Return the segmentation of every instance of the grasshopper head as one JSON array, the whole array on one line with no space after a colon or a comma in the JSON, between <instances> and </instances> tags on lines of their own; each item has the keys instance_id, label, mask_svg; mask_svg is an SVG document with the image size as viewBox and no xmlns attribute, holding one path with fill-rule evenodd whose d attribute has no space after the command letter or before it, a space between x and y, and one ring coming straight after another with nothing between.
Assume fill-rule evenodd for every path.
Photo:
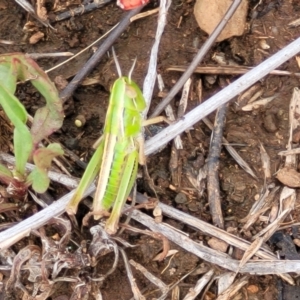
<instances>
[{"instance_id":1,"label":"grasshopper head","mask_svg":"<svg viewBox=\"0 0 300 300\"><path fill-rule=\"evenodd\" d=\"M127 107L131 109L133 109L141 113L146 107L146 103L144 98L142 92L136 83L132 80L126 77L123 77L126 85L125 91L126 95L126 103L125 107Z\"/></svg>"}]
</instances>

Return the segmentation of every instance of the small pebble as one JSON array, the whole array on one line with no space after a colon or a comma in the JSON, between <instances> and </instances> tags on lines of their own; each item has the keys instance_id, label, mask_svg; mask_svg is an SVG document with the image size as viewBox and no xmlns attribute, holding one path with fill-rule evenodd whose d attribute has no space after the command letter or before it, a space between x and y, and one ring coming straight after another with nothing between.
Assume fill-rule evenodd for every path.
<instances>
[{"instance_id":1,"label":"small pebble","mask_svg":"<svg viewBox=\"0 0 300 300\"><path fill-rule=\"evenodd\" d=\"M40 32L35 33L30 37L29 42L31 44L36 44L38 42L43 38L44 38L44 33L39 31Z\"/></svg>"},{"instance_id":2,"label":"small pebble","mask_svg":"<svg viewBox=\"0 0 300 300\"><path fill-rule=\"evenodd\" d=\"M225 242L216 238L212 237L214 238L210 238L207 243L208 243L209 246L213 249L220 251L224 253L227 251L229 245Z\"/></svg>"},{"instance_id":3,"label":"small pebble","mask_svg":"<svg viewBox=\"0 0 300 300\"><path fill-rule=\"evenodd\" d=\"M300 128L298 127L293 131L292 140L294 143L299 143L300 139Z\"/></svg>"},{"instance_id":4,"label":"small pebble","mask_svg":"<svg viewBox=\"0 0 300 300\"><path fill-rule=\"evenodd\" d=\"M186 195L182 193L178 193L175 198L175 202L178 204L182 204L187 202L187 197Z\"/></svg>"},{"instance_id":5,"label":"small pebble","mask_svg":"<svg viewBox=\"0 0 300 300\"><path fill-rule=\"evenodd\" d=\"M294 239L293 241L296 246L300 247L300 239Z\"/></svg>"},{"instance_id":6,"label":"small pebble","mask_svg":"<svg viewBox=\"0 0 300 300\"><path fill-rule=\"evenodd\" d=\"M265 116L264 121L264 127L269 133L273 133L277 131L278 129L277 125L276 124L275 116L273 114L269 114Z\"/></svg>"},{"instance_id":7,"label":"small pebble","mask_svg":"<svg viewBox=\"0 0 300 300\"><path fill-rule=\"evenodd\" d=\"M162 209L160 207L156 206L153 211L153 215L155 218L155 222L157 223L161 223L162 221Z\"/></svg>"},{"instance_id":8,"label":"small pebble","mask_svg":"<svg viewBox=\"0 0 300 300\"><path fill-rule=\"evenodd\" d=\"M215 75L206 75L204 78L204 83L205 87L210 88L215 84L217 80L217 76Z\"/></svg>"},{"instance_id":9,"label":"small pebble","mask_svg":"<svg viewBox=\"0 0 300 300\"><path fill-rule=\"evenodd\" d=\"M259 290L258 286L254 285L250 285L247 287L247 291L252 294L254 294L258 292Z\"/></svg>"},{"instance_id":10,"label":"small pebble","mask_svg":"<svg viewBox=\"0 0 300 300\"><path fill-rule=\"evenodd\" d=\"M261 49L266 50L270 49L270 47L267 43L266 40L262 39L263 40L260 40L259 44Z\"/></svg>"},{"instance_id":11,"label":"small pebble","mask_svg":"<svg viewBox=\"0 0 300 300\"><path fill-rule=\"evenodd\" d=\"M84 115L79 115L75 118L75 122L74 122L77 127L83 127L85 125L86 121L86 119Z\"/></svg>"},{"instance_id":12,"label":"small pebble","mask_svg":"<svg viewBox=\"0 0 300 300\"><path fill-rule=\"evenodd\" d=\"M188 205L188 209L192 212L196 212L200 209L199 208L198 204L194 201L189 204Z\"/></svg>"},{"instance_id":13,"label":"small pebble","mask_svg":"<svg viewBox=\"0 0 300 300\"><path fill-rule=\"evenodd\" d=\"M278 171L276 176L279 181L285 185L289 187L295 188L299 188L300 186L300 173L295 170L295 169L287 167L284 167Z\"/></svg>"}]
</instances>

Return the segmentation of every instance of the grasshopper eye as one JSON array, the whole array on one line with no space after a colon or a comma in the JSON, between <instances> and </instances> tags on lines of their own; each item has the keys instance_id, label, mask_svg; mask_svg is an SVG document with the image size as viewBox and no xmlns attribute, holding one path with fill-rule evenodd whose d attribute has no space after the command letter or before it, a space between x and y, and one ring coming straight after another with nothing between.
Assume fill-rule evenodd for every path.
<instances>
[{"instance_id":1,"label":"grasshopper eye","mask_svg":"<svg viewBox=\"0 0 300 300\"><path fill-rule=\"evenodd\" d=\"M126 85L126 87L125 91L126 95L130 98L135 98L137 97L137 93L135 89L131 86L130 85Z\"/></svg>"}]
</instances>

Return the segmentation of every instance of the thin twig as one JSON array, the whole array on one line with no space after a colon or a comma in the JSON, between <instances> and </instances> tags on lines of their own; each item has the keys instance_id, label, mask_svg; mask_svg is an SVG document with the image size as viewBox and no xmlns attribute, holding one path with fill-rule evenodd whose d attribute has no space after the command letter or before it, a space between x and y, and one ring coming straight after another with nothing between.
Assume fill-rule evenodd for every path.
<instances>
[{"instance_id":1,"label":"thin twig","mask_svg":"<svg viewBox=\"0 0 300 300\"><path fill-rule=\"evenodd\" d=\"M51 72L56 69L59 68L65 64L71 61L89 49L93 46L98 43L113 31L119 24L118 22L117 24L112 27L111 29L106 32L100 37L83 49L77 53L75 54L70 58L62 62L57 65L56 65L45 71L47 73Z\"/></svg>"},{"instance_id":2,"label":"thin twig","mask_svg":"<svg viewBox=\"0 0 300 300\"><path fill-rule=\"evenodd\" d=\"M14 1L18 4L31 15L35 18L42 24L46 27L51 27L49 28L54 29L48 21L49 20L42 20L36 13L33 7L28 1L24 0L16 0Z\"/></svg>"},{"instance_id":3,"label":"thin twig","mask_svg":"<svg viewBox=\"0 0 300 300\"><path fill-rule=\"evenodd\" d=\"M159 202L158 206L162 209L163 213L169 217L184 223L189 224L189 226L196 228L205 234L222 239L231 245L239 248L245 250L249 247L250 243L223 230L189 215L165 204ZM45 224L51 218L59 215L64 212L65 206L75 191L72 191L57 201L38 213L23 221L14 227L6 231L0 233L0 249L2 249L4 242L11 245L10 242L5 240L5 238L9 238L20 232L32 229L36 229ZM262 248L257 252L257 256L264 259L276 259L276 257L270 252ZM49 178L52 180L64 181L54 172L49 172ZM9 158L14 159L13 157L1 152L0 157L13 164L14 160L10 161ZM137 202L147 201L147 197L137 193ZM96 189L94 184L86 191L85 196L89 195ZM68 185L75 185L79 180L69 179ZM33 169L35 165L26 164L26 170L29 171ZM60 175L64 178L67 179L67 175Z\"/></svg>"},{"instance_id":4,"label":"thin twig","mask_svg":"<svg viewBox=\"0 0 300 300\"><path fill-rule=\"evenodd\" d=\"M220 228L224 228L224 221L222 213L220 194L219 181L219 161L222 145L222 141L223 131L226 113L226 103L225 105L220 106L218 110L216 115L214 129L213 128L211 143L207 163L208 171L207 176L207 180L208 200L212 217L213 223L216 226Z\"/></svg>"},{"instance_id":5,"label":"thin twig","mask_svg":"<svg viewBox=\"0 0 300 300\"><path fill-rule=\"evenodd\" d=\"M129 263L142 273L151 283L155 285L160 289L163 294L167 293L169 291L169 287L162 281L151 273L143 266L131 259L130 261L129 259Z\"/></svg>"},{"instance_id":6,"label":"thin twig","mask_svg":"<svg viewBox=\"0 0 300 300\"><path fill-rule=\"evenodd\" d=\"M156 223L153 218L146 215L139 211L134 211L133 218L155 232L160 232L171 241L179 245L188 252L192 253L208 262L215 264L232 271L240 271L240 273L261 274L280 274L294 272L300 268L300 261L285 261L277 260L275 256L273 256L273 260L261 260L251 261L246 264L239 270L239 261L232 258L228 255L205 246L192 240L184 235L180 234L176 229L169 225L164 223Z\"/></svg>"},{"instance_id":7,"label":"thin twig","mask_svg":"<svg viewBox=\"0 0 300 300\"><path fill-rule=\"evenodd\" d=\"M231 245L239 248L245 250L249 247L250 243L223 230L189 215L165 204L159 202L158 206L162 209L163 213L169 217L184 223L201 231L205 234L222 239ZM23 221L14 227L0 233L0 249L3 249L3 244L4 242L10 246L13 244L6 240L17 234L30 229L36 229L45 224L50 219L63 213L66 205L75 191L72 191L58 200L58 201L52 204L43 210ZM257 256L264 259L276 259L276 256L264 249L262 249L257 252ZM137 193L137 202L147 201L147 197ZM84 195L86 196L95 191L95 185L93 184ZM35 166L26 164L26 170L32 170ZM1 153L0 159L8 155ZM51 180L52 178L53 173L48 173ZM72 185L76 182L71 181Z\"/></svg>"},{"instance_id":8,"label":"thin twig","mask_svg":"<svg viewBox=\"0 0 300 300\"><path fill-rule=\"evenodd\" d=\"M54 20L52 21L60 21L73 17L77 15L81 15L92 11L101 7L110 2L112 1L110 0L103 0L99 1L94 1L93 3L89 3L85 5L82 5L73 9L63 12L55 16Z\"/></svg>"},{"instance_id":9,"label":"thin twig","mask_svg":"<svg viewBox=\"0 0 300 300\"><path fill-rule=\"evenodd\" d=\"M136 280L133 275L128 259L126 254L124 250L120 247L119 246L119 251L121 252L124 262L127 273L127 276L129 280L132 292L134 295L134 299L137 300L146 300L146 299L141 293L136 283Z\"/></svg>"},{"instance_id":10,"label":"thin twig","mask_svg":"<svg viewBox=\"0 0 300 300\"><path fill-rule=\"evenodd\" d=\"M214 270L210 270L200 278L197 282L194 288L190 289L190 290L183 300L193 300L197 297L214 275Z\"/></svg>"},{"instance_id":11,"label":"thin twig","mask_svg":"<svg viewBox=\"0 0 300 300\"><path fill-rule=\"evenodd\" d=\"M156 108L150 118L154 117L159 115L163 110L171 101L174 97L179 91L186 81L190 78L193 73L195 69L200 63L215 41L221 32L240 4L242 0L235 0L229 8L224 17L220 22L199 51L188 68L185 72L177 82L166 97Z\"/></svg>"},{"instance_id":12,"label":"thin twig","mask_svg":"<svg viewBox=\"0 0 300 300\"><path fill-rule=\"evenodd\" d=\"M186 250L205 260L233 271L239 270L239 261L231 258L226 254L217 251L195 242L171 227L163 223L156 223L154 219L139 211L134 211L132 217L139 222L143 224L155 232L160 232L171 241L179 245ZM3 232L0 232L0 250L6 249L27 235L33 230L42 226L52 218L61 215L64 211L66 205L73 195L75 191L72 191L56 202L50 205L41 211L11 228ZM256 254L270 260L261 260L248 262L239 272L243 273L272 274L279 274L284 275L289 282L293 282L292 278L285 273L294 272L298 272L300 267L300 261L285 261L277 260L273 254L269 254L261 248ZM203 223L202 230L204 233L208 231L217 232L219 239L222 233L231 237L230 242L234 242L238 247L246 249L249 245L249 243L198 219L192 217L166 205L160 203L159 206L162 207L164 212L168 211L168 215L170 215L170 209L174 211L172 215L177 219L179 215L184 215L181 221L190 225L196 228L198 227L197 223ZM85 192L84 197L95 191L95 187L91 187ZM246 245L246 247L241 247L241 245Z\"/></svg>"},{"instance_id":13,"label":"thin twig","mask_svg":"<svg viewBox=\"0 0 300 300\"><path fill-rule=\"evenodd\" d=\"M238 291L240 291L243 286L249 282L249 277L247 276L243 276L243 277L239 279L227 289L220 295L218 296L217 300L227 300L232 299L232 297L236 295Z\"/></svg>"},{"instance_id":14,"label":"thin twig","mask_svg":"<svg viewBox=\"0 0 300 300\"><path fill-rule=\"evenodd\" d=\"M194 73L205 74L212 74L217 75L221 74L228 75L242 75L253 69L253 67L237 66L200 66L200 67L195 68ZM269 74L273 75L282 76L293 76L300 77L300 73L296 73L282 70L274 70L269 73ZM169 71L175 71L184 72L187 68L188 67L180 66L171 66L166 70Z\"/></svg>"},{"instance_id":15,"label":"thin twig","mask_svg":"<svg viewBox=\"0 0 300 300\"><path fill-rule=\"evenodd\" d=\"M120 22L118 26L114 29L110 35L97 50L91 58L87 62L83 67L76 75L64 90L60 93L60 97L64 103L70 97L77 87L82 81L92 70L98 63L102 57L115 41L124 31L130 23L130 18L140 12L143 6L134 9L129 11Z\"/></svg>"},{"instance_id":16,"label":"thin twig","mask_svg":"<svg viewBox=\"0 0 300 300\"><path fill-rule=\"evenodd\" d=\"M275 69L298 53L300 48L300 37L287 46L241 77L200 105L188 113L174 124L170 125L155 136L147 141L145 145L145 154L148 155L158 150L161 146L166 144L176 136L186 130L218 108L221 105L226 103L236 96L241 93Z\"/></svg>"},{"instance_id":17,"label":"thin twig","mask_svg":"<svg viewBox=\"0 0 300 300\"><path fill-rule=\"evenodd\" d=\"M183 145L181 137L178 134L173 141L171 151L170 159L169 164L169 168L171 175L173 185L177 188L180 188L181 184L182 165L179 164L180 155L179 154L180 149L183 149ZM190 90L191 83L192 81L190 77L184 85L182 95L179 104L177 112L177 119L182 118L186 110L187 106L188 98ZM173 112L172 110L172 106L168 105L165 110L167 115L167 109L168 109ZM173 116L174 120L171 119L171 121L175 121L175 119Z\"/></svg>"},{"instance_id":18,"label":"thin twig","mask_svg":"<svg viewBox=\"0 0 300 300\"><path fill-rule=\"evenodd\" d=\"M159 7L155 8L154 9L143 12L136 15L131 18L130 21L133 22L139 19L141 19L155 14L159 12Z\"/></svg>"},{"instance_id":19,"label":"thin twig","mask_svg":"<svg viewBox=\"0 0 300 300\"><path fill-rule=\"evenodd\" d=\"M43 58L54 57L62 57L71 56L75 55L71 52L56 52L52 53L27 53L26 55L35 60Z\"/></svg>"},{"instance_id":20,"label":"thin twig","mask_svg":"<svg viewBox=\"0 0 300 300\"><path fill-rule=\"evenodd\" d=\"M160 8L159 12L157 30L154 44L151 50L151 54L150 55L148 71L144 81L143 90L143 94L145 98L147 104L147 108L143 111L143 116L146 117L150 106L151 101L156 78L157 71L156 70L157 62L158 48L160 43L161 37L165 27L167 19L167 13L171 3L171 0L160 0Z\"/></svg>"},{"instance_id":21,"label":"thin twig","mask_svg":"<svg viewBox=\"0 0 300 300\"><path fill-rule=\"evenodd\" d=\"M242 169L243 169L255 179L257 180L258 179L257 177L251 168L248 164L238 153L223 136L222 140L225 147L228 152L238 164ZM213 125L206 116L202 120L205 124L208 127L212 130L213 129Z\"/></svg>"}]
</instances>

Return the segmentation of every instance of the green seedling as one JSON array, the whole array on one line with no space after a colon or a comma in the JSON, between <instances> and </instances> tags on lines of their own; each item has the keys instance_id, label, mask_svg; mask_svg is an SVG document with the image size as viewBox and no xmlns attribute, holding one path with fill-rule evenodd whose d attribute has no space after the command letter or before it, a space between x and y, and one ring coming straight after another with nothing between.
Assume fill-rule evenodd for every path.
<instances>
[{"instance_id":1,"label":"green seedling","mask_svg":"<svg viewBox=\"0 0 300 300\"><path fill-rule=\"evenodd\" d=\"M138 85L131 79L131 75L134 65L132 67L128 77L122 76L121 71L114 52L113 52L115 61L118 69L119 77L114 83L110 95L109 104L104 127L104 133L96 150L88 165L76 191L65 210L70 214L75 214L77 211L77 207L85 191L95 178L99 174L97 187L93 203L93 208L91 213L96 221L103 216L109 216L104 229L110 234L116 233L120 216L127 198L135 182L137 173L138 163L144 164L144 159L142 126L154 123L152 120L148 121L144 121L141 115L146 106L146 102Z\"/></svg>"},{"instance_id":2,"label":"green seedling","mask_svg":"<svg viewBox=\"0 0 300 300\"><path fill-rule=\"evenodd\" d=\"M48 136L61 127L64 118L62 104L57 91L54 85L50 80L45 72L30 58L23 54L17 53L13 54L0 55L0 104L14 127L13 136L14 151L16 163L15 167L12 171L0 164L0 180L9 186L11 191L22 196L27 189L31 184L37 192L42 193L47 190L49 183L47 172L53 158L58 155L62 155L63 151L58 144L51 144L46 148L38 148L40 141ZM26 125L28 115L25 108L15 95L17 81L28 81L39 91L46 101L46 105L38 109L35 114L30 131ZM27 162L33 160L36 166L32 173L28 175L25 168Z\"/></svg>"}]
</instances>

